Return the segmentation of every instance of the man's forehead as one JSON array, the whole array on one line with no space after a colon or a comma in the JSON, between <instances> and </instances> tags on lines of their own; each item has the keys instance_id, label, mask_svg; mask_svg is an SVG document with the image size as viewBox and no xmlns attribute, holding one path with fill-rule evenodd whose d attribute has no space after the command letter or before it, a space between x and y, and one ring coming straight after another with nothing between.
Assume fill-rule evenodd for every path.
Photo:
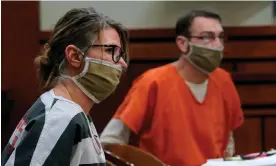
<instances>
[{"instance_id":1,"label":"man's forehead","mask_svg":"<svg viewBox=\"0 0 276 166\"><path fill-rule=\"evenodd\" d=\"M194 33L211 32L220 34L221 33L223 32L223 28L219 20L211 18L201 17L196 17L193 22L190 28L190 30L193 34Z\"/></svg>"}]
</instances>

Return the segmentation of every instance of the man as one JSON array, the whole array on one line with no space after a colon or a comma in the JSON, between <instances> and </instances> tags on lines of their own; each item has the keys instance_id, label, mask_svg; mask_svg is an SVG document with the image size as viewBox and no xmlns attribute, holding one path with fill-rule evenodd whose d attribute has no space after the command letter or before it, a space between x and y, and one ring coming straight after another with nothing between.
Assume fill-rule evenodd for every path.
<instances>
[{"instance_id":1,"label":"man","mask_svg":"<svg viewBox=\"0 0 276 166\"><path fill-rule=\"evenodd\" d=\"M234 144L232 134L233 130L240 126L243 122L243 115L239 97L231 78L229 74L219 67L221 61L223 56L224 40L224 34L220 16L214 13L203 11L192 11L185 16L179 19L176 25L176 43L181 53L181 57L176 62L150 70L146 72L136 79L128 94L112 119L102 133L101 138L101 143L128 143L129 136L131 132L139 136L139 147L153 154L168 164L174 166L196 166L204 164L207 159L222 157L225 152L234 154Z\"/></svg>"}]
</instances>

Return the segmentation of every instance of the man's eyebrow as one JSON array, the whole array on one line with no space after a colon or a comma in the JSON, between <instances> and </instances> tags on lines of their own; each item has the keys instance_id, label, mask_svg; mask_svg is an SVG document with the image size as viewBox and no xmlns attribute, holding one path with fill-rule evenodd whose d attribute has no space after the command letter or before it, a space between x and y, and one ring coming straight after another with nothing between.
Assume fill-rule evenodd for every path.
<instances>
[{"instance_id":1,"label":"man's eyebrow","mask_svg":"<svg viewBox=\"0 0 276 166\"><path fill-rule=\"evenodd\" d=\"M199 34L214 34L214 32L210 31L203 31Z\"/></svg>"},{"instance_id":2,"label":"man's eyebrow","mask_svg":"<svg viewBox=\"0 0 276 166\"><path fill-rule=\"evenodd\" d=\"M211 31L204 31L199 34L215 34L215 32ZM220 35L224 35L224 31L222 31L218 34Z\"/></svg>"}]
</instances>

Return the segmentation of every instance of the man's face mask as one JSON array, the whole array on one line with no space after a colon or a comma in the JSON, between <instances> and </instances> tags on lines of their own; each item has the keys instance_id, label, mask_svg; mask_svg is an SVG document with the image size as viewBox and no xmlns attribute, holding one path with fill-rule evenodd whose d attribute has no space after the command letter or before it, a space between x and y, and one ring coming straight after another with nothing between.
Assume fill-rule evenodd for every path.
<instances>
[{"instance_id":1,"label":"man's face mask","mask_svg":"<svg viewBox=\"0 0 276 166\"><path fill-rule=\"evenodd\" d=\"M223 49L218 49L207 47L202 45L198 45L190 43L189 46L190 46L190 50L188 55L184 57L193 65L193 66L202 72L206 74L209 74L215 70L220 64L223 57Z\"/></svg>"},{"instance_id":2,"label":"man's face mask","mask_svg":"<svg viewBox=\"0 0 276 166\"><path fill-rule=\"evenodd\" d=\"M116 88L120 81L122 70L121 66L102 60L93 58L85 58L85 65L83 71L79 74L73 77L67 76L62 76L64 77L72 79L73 81L82 91L84 93L92 100L96 103L99 103L108 97L111 93L115 91Z\"/></svg>"}]
</instances>

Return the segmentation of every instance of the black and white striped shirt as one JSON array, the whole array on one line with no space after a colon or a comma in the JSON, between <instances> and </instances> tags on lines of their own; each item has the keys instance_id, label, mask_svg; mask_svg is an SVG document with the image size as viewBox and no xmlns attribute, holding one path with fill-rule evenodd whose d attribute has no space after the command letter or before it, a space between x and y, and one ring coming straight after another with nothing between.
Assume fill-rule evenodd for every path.
<instances>
[{"instance_id":1,"label":"black and white striped shirt","mask_svg":"<svg viewBox=\"0 0 276 166\"><path fill-rule=\"evenodd\" d=\"M7 145L2 153L1 161L2 165L9 166L70 166L101 166L105 165L106 159L105 161L104 153L100 144L97 132L92 122L91 117L86 115L80 106L75 103L60 96L55 96L53 90L51 90L39 96L40 97L27 112L17 126Z\"/></svg>"}]
</instances>

